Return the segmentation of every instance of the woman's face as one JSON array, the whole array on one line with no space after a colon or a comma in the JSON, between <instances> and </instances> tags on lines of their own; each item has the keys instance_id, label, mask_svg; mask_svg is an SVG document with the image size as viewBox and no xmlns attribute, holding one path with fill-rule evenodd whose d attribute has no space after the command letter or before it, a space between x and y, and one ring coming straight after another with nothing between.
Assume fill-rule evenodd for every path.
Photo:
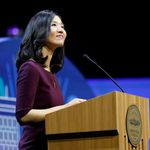
<instances>
[{"instance_id":1,"label":"woman's face","mask_svg":"<svg viewBox=\"0 0 150 150\"><path fill-rule=\"evenodd\" d=\"M67 34L64 28L64 25L61 20L59 16L55 16L52 21L51 24L50 28L51 30L50 34L48 38L49 45L50 47L48 48L52 49L55 49L59 47L62 47L64 44Z\"/></svg>"}]
</instances>

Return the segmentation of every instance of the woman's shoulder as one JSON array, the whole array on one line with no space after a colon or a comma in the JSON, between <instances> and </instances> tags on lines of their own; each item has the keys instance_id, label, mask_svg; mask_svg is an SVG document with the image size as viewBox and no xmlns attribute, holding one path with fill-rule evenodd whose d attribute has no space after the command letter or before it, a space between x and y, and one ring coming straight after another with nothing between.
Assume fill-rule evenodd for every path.
<instances>
[{"instance_id":1,"label":"woman's shoulder","mask_svg":"<svg viewBox=\"0 0 150 150\"><path fill-rule=\"evenodd\" d=\"M31 60L28 60L21 65L20 70L30 70L31 72L36 71L37 71L41 68L40 63L39 65L36 61L29 59Z\"/></svg>"},{"instance_id":2,"label":"woman's shoulder","mask_svg":"<svg viewBox=\"0 0 150 150\"><path fill-rule=\"evenodd\" d=\"M19 81L21 80L32 81L32 79L34 80L38 80L40 78L41 74L40 64L38 64L38 63L31 60L28 60L21 65L17 74L17 80Z\"/></svg>"}]
</instances>

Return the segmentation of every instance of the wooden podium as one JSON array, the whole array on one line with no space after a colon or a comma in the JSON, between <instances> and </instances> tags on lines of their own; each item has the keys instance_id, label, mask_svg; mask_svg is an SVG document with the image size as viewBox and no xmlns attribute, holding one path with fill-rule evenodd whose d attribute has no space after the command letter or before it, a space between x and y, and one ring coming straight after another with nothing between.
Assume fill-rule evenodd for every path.
<instances>
[{"instance_id":1,"label":"wooden podium","mask_svg":"<svg viewBox=\"0 0 150 150\"><path fill-rule=\"evenodd\" d=\"M146 98L130 94L114 91L115 92L108 93L104 95L95 97L84 102L46 115L46 133L48 141L48 149L51 150L148 150L148 140L150 136L149 117L149 103L148 98ZM139 116L138 112L133 109L129 112L130 106L136 106L140 113L141 123L139 119L136 119L136 115ZM128 132L128 125L127 114L133 115L130 117L129 115L129 124L131 125ZM139 142L136 146L132 144L131 139L135 142L138 141L139 137ZM130 138L129 130L132 134ZM131 127L135 126L135 130Z\"/></svg>"}]
</instances>

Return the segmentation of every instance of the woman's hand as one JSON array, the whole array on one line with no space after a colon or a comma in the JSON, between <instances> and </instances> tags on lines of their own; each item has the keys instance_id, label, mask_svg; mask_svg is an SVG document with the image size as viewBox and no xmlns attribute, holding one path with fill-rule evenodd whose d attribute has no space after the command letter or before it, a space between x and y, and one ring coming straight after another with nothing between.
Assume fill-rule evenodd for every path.
<instances>
[{"instance_id":1,"label":"woman's hand","mask_svg":"<svg viewBox=\"0 0 150 150\"><path fill-rule=\"evenodd\" d=\"M67 107L75 105L86 101L86 99L76 98L73 99L65 105L67 106Z\"/></svg>"}]
</instances>

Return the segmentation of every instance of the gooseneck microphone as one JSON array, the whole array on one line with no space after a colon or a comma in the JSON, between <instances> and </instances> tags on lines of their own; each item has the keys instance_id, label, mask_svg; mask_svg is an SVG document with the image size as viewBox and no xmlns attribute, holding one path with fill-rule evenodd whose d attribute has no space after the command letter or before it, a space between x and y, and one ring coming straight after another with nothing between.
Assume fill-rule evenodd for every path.
<instances>
[{"instance_id":1,"label":"gooseneck microphone","mask_svg":"<svg viewBox=\"0 0 150 150\"><path fill-rule=\"evenodd\" d=\"M83 54L83 56L93 63L105 73L115 84L124 94L125 92L124 91L116 82L107 72L94 61L86 54Z\"/></svg>"}]
</instances>

